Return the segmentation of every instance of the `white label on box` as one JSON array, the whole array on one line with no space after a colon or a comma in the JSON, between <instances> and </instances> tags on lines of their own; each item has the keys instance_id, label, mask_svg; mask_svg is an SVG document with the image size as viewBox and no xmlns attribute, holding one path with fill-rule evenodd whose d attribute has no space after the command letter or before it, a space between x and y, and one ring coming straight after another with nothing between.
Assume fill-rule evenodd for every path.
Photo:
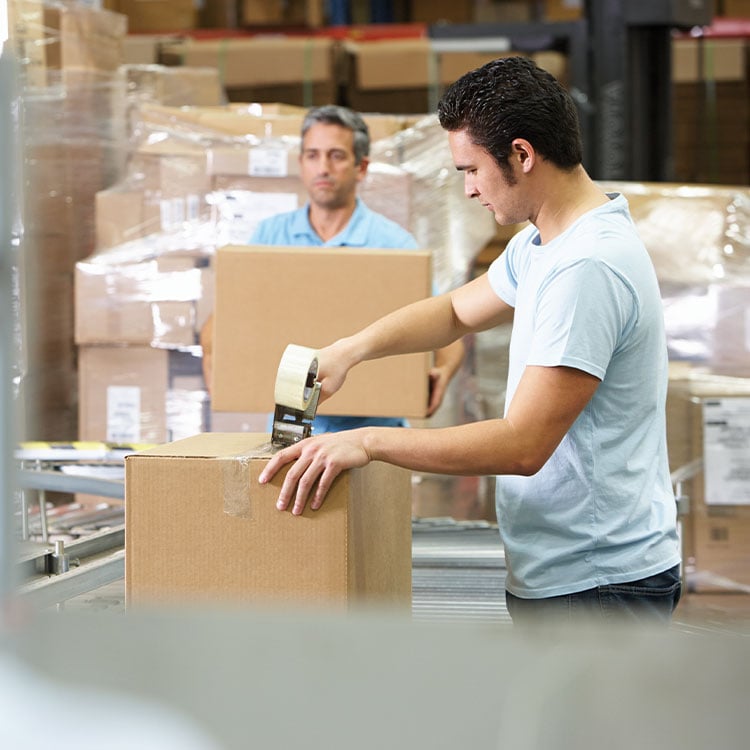
<instances>
[{"instance_id":1,"label":"white label on box","mask_svg":"<svg viewBox=\"0 0 750 750\"><path fill-rule=\"evenodd\" d=\"M750 504L750 398L740 397L728 397L703 400L703 435L705 498L707 504L722 505L739 505Z\"/></svg>"},{"instance_id":2,"label":"white label on box","mask_svg":"<svg viewBox=\"0 0 750 750\"><path fill-rule=\"evenodd\" d=\"M194 221L200 218L201 198L198 194L190 194L185 198L186 208L186 217L187 221Z\"/></svg>"},{"instance_id":3,"label":"white label on box","mask_svg":"<svg viewBox=\"0 0 750 750\"><path fill-rule=\"evenodd\" d=\"M294 210L298 207L298 197L296 193L263 193L239 190L215 191L211 194L210 200L218 209L221 225L225 231L229 243L242 244L247 244L260 221L276 214Z\"/></svg>"},{"instance_id":4,"label":"white label on box","mask_svg":"<svg viewBox=\"0 0 750 750\"><path fill-rule=\"evenodd\" d=\"M107 406L106 441L117 443L137 443L141 441L141 428L140 424L141 406L141 389L136 386L107 386Z\"/></svg>"},{"instance_id":5,"label":"white label on box","mask_svg":"<svg viewBox=\"0 0 750 750\"><path fill-rule=\"evenodd\" d=\"M267 148L259 147L249 151L249 160L248 173L250 176L263 177L286 177L288 174L288 169L287 162L288 154L286 150L278 148Z\"/></svg>"}]
</instances>

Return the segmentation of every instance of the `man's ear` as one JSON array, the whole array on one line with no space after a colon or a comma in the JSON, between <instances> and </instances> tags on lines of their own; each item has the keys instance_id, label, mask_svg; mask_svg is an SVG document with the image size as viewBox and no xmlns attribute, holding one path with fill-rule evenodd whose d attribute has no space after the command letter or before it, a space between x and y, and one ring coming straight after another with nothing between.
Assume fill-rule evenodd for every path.
<instances>
[{"instance_id":1,"label":"man's ear","mask_svg":"<svg viewBox=\"0 0 750 750\"><path fill-rule=\"evenodd\" d=\"M363 157L358 166L358 178L359 180L363 179L366 175L367 170L370 162L368 157Z\"/></svg>"},{"instance_id":2,"label":"man's ear","mask_svg":"<svg viewBox=\"0 0 750 750\"><path fill-rule=\"evenodd\" d=\"M535 151L532 145L526 139L518 138L513 140L512 145L512 158L515 158L524 173L528 173L533 168L536 157Z\"/></svg>"}]
</instances>

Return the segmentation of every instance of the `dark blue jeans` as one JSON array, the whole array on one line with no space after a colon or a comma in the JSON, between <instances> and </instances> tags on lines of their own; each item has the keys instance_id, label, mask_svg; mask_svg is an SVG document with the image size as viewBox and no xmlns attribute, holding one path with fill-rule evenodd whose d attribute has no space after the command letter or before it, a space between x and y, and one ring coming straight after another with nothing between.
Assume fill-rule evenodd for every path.
<instances>
[{"instance_id":1,"label":"dark blue jeans","mask_svg":"<svg viewBox=\"0 0 750 750\"><path fill-rule=\"evenodd\" d=\"M666 571L634 582L606 585L567 595L537 599L522 599L506 591L506 604L514 624L540 624L548 622L579 622L584 620L596 622L659 624L668 625L681 596L681 583L679 565Z\"/></svg>"}]
</instances>

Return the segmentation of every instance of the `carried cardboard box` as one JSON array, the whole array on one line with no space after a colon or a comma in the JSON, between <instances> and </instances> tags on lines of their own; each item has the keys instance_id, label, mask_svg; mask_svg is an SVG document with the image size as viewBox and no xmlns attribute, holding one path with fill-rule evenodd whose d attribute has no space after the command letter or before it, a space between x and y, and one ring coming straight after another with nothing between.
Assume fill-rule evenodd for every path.
<instances>
[{"instance_id":1,"label":"carried cardboard box","mask_svg":"<svg viewBox=\"0 0 750 750\"><path fill-rule=\"evenodd\" d=\"M275 504L285 469L269 485L260 485L257 478L271 456L267 434L208 433L154 448L126 457L126 601L128 606L183 603L201 603L350 609L359 605L411 610L411 485L409 472L378 462L342 474L334 483L321 510L306 509L300 517L276 509Z\"/></svg>"},{"instance_id":2,"label":"carried cardboard box","mask_svg":"<svg viewBox=\"0 0 750 750\"><path fill-rule=\"evenodd\" d=\"M428 251L254 246L226 246L217 250L212 389L213 406L217 411L272 412L274 408L274 387L279 363L286 346L291 343L317 349L354 332L397 308L431 295L431 259ZM424 417L428 400L428 371L431 359L428 354L411 354L364 362L352 370L340 392L319 405L320 414L362 415L396 417Z\"/></svg>"}]
</instances>

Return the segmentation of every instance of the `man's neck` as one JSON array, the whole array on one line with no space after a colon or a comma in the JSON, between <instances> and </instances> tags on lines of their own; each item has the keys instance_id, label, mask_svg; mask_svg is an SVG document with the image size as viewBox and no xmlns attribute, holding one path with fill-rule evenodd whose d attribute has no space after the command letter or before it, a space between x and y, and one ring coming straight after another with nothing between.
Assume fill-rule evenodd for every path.
<instances>
[{"instance_id":1,"label":"man's neck","mask_svg":"<svg viewBox=\"0 0 750 750\"><path fill-rule=\"evenodd\" d=\"M312 227L321 239L325 242L330 240L346 228L356 208L356 200L349 205L339 208L331 209L315 205L311 203L309 209L309 220Z\"/></svg>"},{"instance_id":2,"label":"man's neck","mask_svg":"<svg viewBox=\"0 0 750 750\"><path fill-rule=\"evenodd\" d=\"M542 243L546 244L561 234L579 218L591 210L607 203L608 197L589 177L581 166L571 173L557 172L558 179L553 182L548 182L544 198L537 215L531 219L539 231Z\"/></svg>"}]
</instances>

